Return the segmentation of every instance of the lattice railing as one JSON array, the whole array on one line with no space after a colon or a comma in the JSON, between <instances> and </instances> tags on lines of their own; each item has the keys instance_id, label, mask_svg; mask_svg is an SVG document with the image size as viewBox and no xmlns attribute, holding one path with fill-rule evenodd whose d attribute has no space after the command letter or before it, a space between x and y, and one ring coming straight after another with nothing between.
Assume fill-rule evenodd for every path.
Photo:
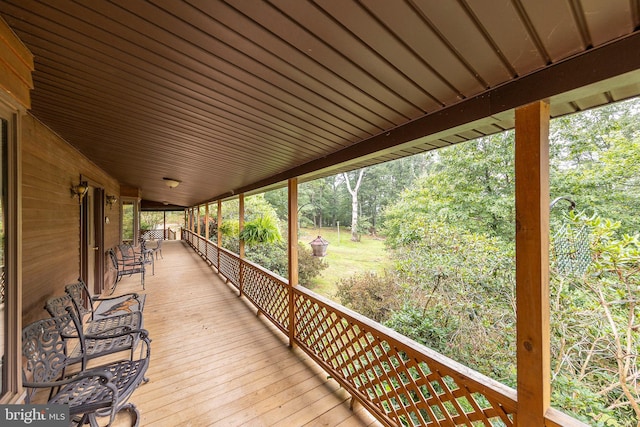
<instances>
[{"instance_id":1,"label":"lattice railing","mask_svg":"<svg viewBox=\"0 0 640 427\"><path fill-rule=\"evenodd\" d=\"M207 260L217 269L219 268L218 263L218 246L214 245L209 242L207 242L205 256L206 260Z\"/></svg>"},{"instance_id":2,"label":"lattice railing","mask_svg":"<svg viewBox=\"0 0 640 427\"><path fill-rule=\"evenodd\" d=\"M404 426L429 426L434 425L457 426L513 426L516 413L516 391L431 350L369 319L343 307L302 287L294 287L294 341L385 425ZM289 328L289 286L286 280L217 246L212 242L206 242L208 254L210 245L220 252L219 272L233 282L260 311L286 334ZM194 233L186 232L183 238L196 248L199 243L192 243L188 235Z\"/></svg>"},{"instance_id":3,"label":"lattice railing","mask_svg":"<svg viewBox=\"0 0 640 427\"><path fill-rule=\"evenodd\" d=\"M261 267L247 261L243 261L243 294L284 332L287 333L289 325L289 288L286 280L271 273Z\"/></svg>"},{"instance_id":4,"label":"lattice railing","mask_svg":"<svg viewBox=\"0 0 640 427\"><path fill-rule=\"evenodd\" d=\"M161 240L165 239L165 232L164 228L159 230L155 229L153 230L146 230L141 233L141 238L145 240Z\"/></svg>"},{"instance_id":5,"label":"lattice railing","mask_svg":"<svg viewBox=\"0 0 640 427\"><path fill-rule=\"evenodd\" d=\"M219 262L218 271L231 283L238 288L240 287L240 260L238 256L224 249L219 249L220 252L219 257Z\"/></svg>"},{"instance_id":6,"label":"lattice railing","mask_svg":"<svg viewBox=\"0 0 640 427\"><path fill-rule=\"evenodd\" d=\"M207 241L203 238L200 236L198 236L197 245L198 250L201 254L206 255L207 249Z\"/></svg>"},{"instance_id":7,"label":"lattice railing","mask_svg":"<svg viewBox=\"0 0 640 427\"><path fill-rule=\"evenodd\" d=\"M516 407L515 391L406 338L358 314L318 296L303 288L296 288L294 295L295 317L295 336L298 343L304 349L349 390L368 406L371 411L377 413L392 425L420 426L437 425L459 425L512 426Z\"/></svg>"}]
</instances>

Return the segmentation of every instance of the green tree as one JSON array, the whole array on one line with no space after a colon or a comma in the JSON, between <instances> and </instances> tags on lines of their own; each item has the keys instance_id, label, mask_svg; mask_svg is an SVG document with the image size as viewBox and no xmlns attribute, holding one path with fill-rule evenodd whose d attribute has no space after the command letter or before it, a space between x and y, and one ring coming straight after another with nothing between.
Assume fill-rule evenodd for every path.
<instances>
[{"instance_id":1,"label":"green tree","mask_svg":"<svg viewBox=\"0 0 640 427\"><path fill-rule=\"evenodd\" d=\"M398 202L385 209L385 232L392 246L413 237L405 232L401 232L406 222L410 222L416 214L425 215L433 221L459 225L470 232L486 233L499 238L506 242L513 242L515 213L514 198L514 132L507 132L489 137L482 138L444 149L429 154L431 164L426 174L415 182L414 186L404 192Z\"/></svg>"}]
</instances>

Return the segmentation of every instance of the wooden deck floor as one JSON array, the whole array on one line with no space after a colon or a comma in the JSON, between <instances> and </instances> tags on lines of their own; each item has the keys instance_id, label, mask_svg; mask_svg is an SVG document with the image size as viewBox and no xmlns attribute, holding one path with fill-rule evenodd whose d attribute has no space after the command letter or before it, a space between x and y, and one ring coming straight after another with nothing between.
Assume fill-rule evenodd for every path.
<instances>
[{"instance_id":1,"label":"wooden deck floor","mask_svg":"<svg viewBox=\"0 0 640 427\"><path fill-rule=\"evenodd\" d=\"M163 244L164 259L156 261L154 277L149 270L146 278L147 300L144 313L144 321L152 339L151 363L148 372L150 382L137 389L131 399L141 412L141 426L209 426L213 425L236 426L357 426L380 425L357 403L353 411L349 409L349 395L332 380L300 350L289 348L285 336L261 317L203 261L181 241L170 241ZM123 278L115 294L141 290L139 277ZM117 424L124 424L124 417L119 417Z\"/></svg>"}]
</instances>

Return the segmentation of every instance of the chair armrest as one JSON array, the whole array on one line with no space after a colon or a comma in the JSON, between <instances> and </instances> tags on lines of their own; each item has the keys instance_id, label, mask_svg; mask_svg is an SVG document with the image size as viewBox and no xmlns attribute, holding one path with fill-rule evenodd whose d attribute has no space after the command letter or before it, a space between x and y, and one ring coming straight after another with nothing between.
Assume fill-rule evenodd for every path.
<instances>
[{"instance_id":1,"label":"chair armrest","mask_svg":"<svg viewBox=\"0 0 640 427\"><path fill-rule=\"evenodd\" d=\"M149 334L146 329L132 329L127 326L119 326L113 328L107 329L96 334L85 334L84 337L86 339L98 340L103 339L111 339L127 335L140 335L142 339L148 338Z\"/></svg>"},{"instance_id":2,"label":"chair armrest","mask_svg":"<svg viewBox=\"0 0 640 427\"><path fill-rule=\"evenodd\" d=\"M140 295L137 293L124 293L126 294L118 295L119 296L106 297L92 296L91 299L94 302L106 301L123 298L124 297L130 297L130 299L134 299L138 301L139 304L140 302Z\"/></svg>"},{"instance_id":3,"label":"chair armrest","mask_svg":"<svg viewBox=\"0 0 640 427\"><path fill-rule=\"evenodd\" d=\"M100 381L103 385L106 385L112 381L112 374L105 370L97 370L85 371L81 372L78 374L68 378L60 380L48 382L39 382L23 381L22 383L24 387L35 388L48 388L57 387L73 383L82 380L82 379L98 377ZM117 388L113 390L117 393Z\"/></svg>"}]
</instances>

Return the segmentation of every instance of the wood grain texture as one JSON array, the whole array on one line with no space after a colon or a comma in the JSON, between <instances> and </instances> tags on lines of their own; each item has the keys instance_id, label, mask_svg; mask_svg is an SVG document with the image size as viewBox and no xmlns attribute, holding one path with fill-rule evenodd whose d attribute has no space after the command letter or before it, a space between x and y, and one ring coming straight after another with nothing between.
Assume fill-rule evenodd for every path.
<instances>
[{"instance_id":1,"label":"wood grain texture","mask_svg":"<svg viewBox=\"0 0 640 427\"><path fill-rule=\"evenodd\" d=\"M150 382L137 389L131 398L142 414L141 426L210 426L214 425L291 426L354 426L379 425L360 405L349 410L349 395L332 380L300 350L289 348L286 336L266 321L242 298L238 298L236 289L225 284L198 255L180 241L167 241L163 247L164 258L156 263L156 275L147 275L146 286L145 325L152 339L152 359L148 374ZM137 278L124 278L118 288L119 292L141 291ZM122 413L117 425L123 425L129 419Z\"/></svg>"},{"instance_id":2,"label":"wood grain texture","mask_svg":"<svg viewBox=\"0 0 640 427\"><path fill-rule=\"evenodd\" d=\"M23 272L23 320L25 324L44 316L44 302L51 296L63 292L64 286L77 280L80 274L80 207L78 199L71 197L70 187L78 183L81 176L88 177L104 186L106 194L113 194L119 197L119 185L117 181L72 147L31 115L27 114L22 117L21 139L22 169ZM119 211L116 207L106 208L105 215L109 217L109 224L105 224L105 248L114 247L119 241Z\"/></svg>"}]
</instances>

